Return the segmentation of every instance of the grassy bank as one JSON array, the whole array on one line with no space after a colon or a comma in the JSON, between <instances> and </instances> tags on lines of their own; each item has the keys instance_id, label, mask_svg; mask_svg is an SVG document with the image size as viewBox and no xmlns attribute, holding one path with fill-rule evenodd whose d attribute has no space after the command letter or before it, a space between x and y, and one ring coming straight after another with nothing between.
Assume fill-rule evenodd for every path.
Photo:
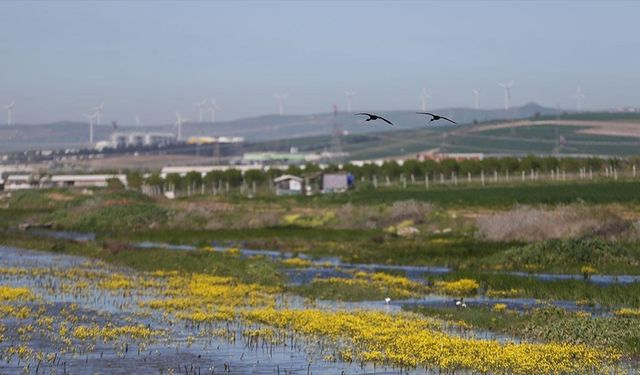
<instances>
[{"instance_id":1,"label":"grassy bank","mask_svg":"<svg viewBox=\"0 0 640 375\"><path fill-rule=\"evenodd\" d=\"M1 236L0 245L18 247L61 254L82 256L99 259L109 263L125 266L141 271L154 271L158 270L208 274L222 276L231 276L245 283L254 283L266 285L281 285L284 281L276 264L265 259L245 259L233 254L205 251L180 252L162 249L131 249L126 243L110 241L86 242L79 243L74 241L41 239L26 237L14 233L12 236Z\"/></svg>"},{"instance_id":2,"label":"grassy bank","mask_svg":"<svg viewBox=\"0 0 640 375\"><path fill-rule=\"evenodd\" d=\"M542 300L564 300L593 305L599 305L604 307L625 306L640 307L640 283L622 284L597 284L586 282L582 280L562 280L544 281L534 277L525 277L503 274L485 273L473 271L460 271L437 277L430 277L428 281L433 282L443 279L448 280L455 280L467 278L476 280L480 285L480 290L487 295L496 297L517 298L530 298Z\"/></svg>"},{"instance_id":3,"label":"grassy bank","mask_svg":"<svg viewBox=\"0 0 640 375\"><path fill-rule=\"evenodd\" d=\"M131 241L153 241L180 244L206 245L216 241L223 242L227 241L255 249L271 249L303 253L316 257L337 257L348 263L364 263L432 265L455 267L466 267L477 264L482 259L522 244L518 242L502 242L486 241L467 236L451 235L426 235L407 238L391 235L378 230L351 230L293 227L277 227L260 229L202 231L198 230L180 230L164 231L158 230L133 233L125 237Z\"/></svg>"},{"instance_id":4,"label":"grassy bank","mask_svg":"<svg viewBox=\"0 0 640 375\"><path fill-rule=\"evenodd\" d=\"M410 309L425 315L455 321L462 321L471 325L475 328L510 335L529 340L539 340L547 342L578 343L586 343L598 347L612 347L623 351L626 355L636 358L640 355L640 326L637 319L611 316L605 317L593 317L586 313L575 313L552 307L536 309L524 313L506 310L502 311L485 308L461 309L452 308L442 309L415 307Z\"/></svg>"}]
</instances>

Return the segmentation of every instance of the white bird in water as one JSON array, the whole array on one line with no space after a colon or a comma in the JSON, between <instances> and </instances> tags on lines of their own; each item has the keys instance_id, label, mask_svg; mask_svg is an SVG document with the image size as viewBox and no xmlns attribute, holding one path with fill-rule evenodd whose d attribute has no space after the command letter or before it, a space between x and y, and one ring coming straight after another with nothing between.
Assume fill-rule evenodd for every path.
<instances>
[{"instance_id":1,"label":"white bird in water","mask_svg":"<svg viewBox=\"0 0 640 375\"><path fill-rule=\"evenodd\" d=\"M387 297L384 299L386 304L388 305L390 303L391 299L388 297Z\"/></svg>"},{"instance_id":2,"label":"white bird in water","mask_svg":"<svg viewBox=\"0 0 640 375\"><path fill-rule=\"evenodd\" d=\"M458 299L460 300L455 300L455 303L456 307L461 308L465 308L467 307L466 303L465 303L463 298Z\"/></svg>"}]
</instances>

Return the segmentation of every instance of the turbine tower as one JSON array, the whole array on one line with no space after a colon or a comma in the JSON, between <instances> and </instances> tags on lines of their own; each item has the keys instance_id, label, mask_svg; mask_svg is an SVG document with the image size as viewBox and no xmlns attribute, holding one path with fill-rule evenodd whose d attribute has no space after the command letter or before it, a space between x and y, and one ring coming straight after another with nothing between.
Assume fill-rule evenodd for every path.
<instances>
[{"instance_id":1,"label":"turbine tower","mask_svg":"<svg viewBox=\"0 0 640 375\"><path fill-rule=\"evenodd\" d=\"M207 109L207 100L206 98L201 101L194 104L196 105L194 106L198 107L199 113L199 122L203 122L203 114L205 109Z\"/></svg>"},{"instance_id":2,"label":"turbine tower","mask_svg":"<svg viewBox=\"0 0 640 375\"><path fill-rule=\"evenodd\" d=\"M136 126L142 126L142 123L138 115L135 115L135 122Z\"/></svg>"},{"instance_id":3,"label":"turbine tower","mask_svg":"<svg viewBox=\"0 0 640 375\"><path fill-rule=\"evenodd\" d=\"M423 87L421 95L420 94L419 98L421 101L421 109L423 112L427 110L427 102L431 97L428 93L425 87L424 89Z\"/></svg>"},{"instance_id":4,"label":"turbine tower","mask_svg":"<svg viewBox=\"0 0 640 375\"><path fill-rule=\"evenodd\" d=\"M89 121L89 143L92 144L94 143L94 120L97 116L97 112L93 112L95 113L87 114L82 115L87 118Z\"/></svg>"},{"instance_id":5,"label":"turbine tower","mask_svg":"<svg viewBox=\"0 0 640 375\"><path fill-rule=\"evenodd\" d=\"M96 121L96 125L99 126L100 126L101 115L103 114L104 103L99 104L101 105L92 108L91 110L93 115L95 115Z\"/></svg>"},{"instance_id":6,"label":"turbine tower","mask_svg":"<svg viewBox=\"0 0 640 375\"><path fill-rule=\"evenodd\" d=\"M221 109L217 104L215 99L211 97L206 105L206 108L208 111L210 115L210 122L214 124L216 117L216 111L218 111Z\"/></svg>"},{"instance_id":7,"label":"turbine tower","mask_svg":"<svg viewBox=\"0 0 640 375\"><path fill-rule=\"evenodd\" d=\"M13 101L8 105L4 107L7 109L7 125L10 126L13 124L13 112L15 104L15 102Z\"/></svg>"},{"instance_id":8,"label":"turbine tower","mask_svg":"<svg viewBox=\"0 0 640 375\"><path fill-rule=\"evenodd\" d=\"M578 86L576 92L574 96L576 100L577 110L579 112L583 111L582 110L582 102L585 98L586 97L580 86Z\"/></svg>"},{"instance_id":9,"label":"turbine tower","mask_svg":"<svg viewBox=\"0 0 640 375\"><path fill-rule=\"evenodd\" d=\"M275 94L275 96L278 102L279 115L281 115L281 117L284 113L284 109L285 99L290 95L288 94Z\"/></svg>"},{"instance_id":10,"label":"turbine tower","mask_svg":"<svg viewBox=\"0 0 640 375\"><path fill-rule=\"evenodd\" d=\"M356 93L352 91L345 91L345 94L347 98L347 112L350 113L352 112L352 105L353 97L354 97Z\"/></svg>"},{"instance_id":11,"label":"turbine tower","mask_svg":"<svg viewBox=\"0 0 640 375\"><path fill-rule=\"evenodd\" d=\"M480 107L480 91L479 89L475 89L473 90L474 98L474 109L478 110Z\"/></svg>"},{"instance_id":12,"label":"turbine tower","mask_svg":"<svg viewBox=\"0 0 640 375\"><path fill-rule=\"evenodd\" d=\"M338 110L337 105L333 104L333 121L332 144L332 152L336 154L334 157L340 154L342 150L341 145L342 128L338 121Z\"/></svg>"},{"instance_id":13,"label":"turbine tower","mask_svg":"<svg viewBox=\"0 0 640 375\"><path fill-rule=\"evenodd\" d=\"M510 109L511 95L511 89L514 85L514 81L512 80L507 83L498 83L498 85L504 89L505 97L505 111L507 111Z\"/></svg>"},{"instance_id":14,"label":"turbine tower","mask_svg":"<svg viewBox=\"0 0 640 375\"><path fill-rule=\"evenodd\" d=\"M176 112L176 117L177 119L174 125L175 126L177 126L178 132L177 136L177 140L180 141L182 138L182 127L184 123L188 121L188 119L182 117L180 113L177 110Z\"/></svg>"}]
</instances>

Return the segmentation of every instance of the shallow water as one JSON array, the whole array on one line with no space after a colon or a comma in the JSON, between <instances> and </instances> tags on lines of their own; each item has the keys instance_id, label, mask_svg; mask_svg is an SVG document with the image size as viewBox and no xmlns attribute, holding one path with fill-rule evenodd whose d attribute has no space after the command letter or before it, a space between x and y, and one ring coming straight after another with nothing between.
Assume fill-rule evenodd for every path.
<instances>
[{"instance_id":1,"label":"shallow water","mask_svg":"<svg viewBox=\"0 0 640 375\"><path fill-rule=\"evenodd\" d=\"M450 273L452 269L447 267L431 266L418 266L350 263L341 261L339 257L324 257L316 259L306 254L297 254L275 250L245 249L239 249L241 255L248 257L253 256L262 256L273 259L287 259L296 256L302 259L310 260L317 267L331 266L344 269L353 269L371 272L386 271L404 272L407 277L413 280L421 280L426 275L434 275ZM587 281L581 274L562 274L532 273L512 271L508 272L495 272L499 274L506 274L515 276L536 278L542 281L567 280L584 280L591 283L604 285L613 284L626 284L640 282L640 275L592 275ZM81 241L88 241L95 240L97 234L68 231L59 231L43 229L31 229L26 232L33 236ZM192 245L181 245L159 242L144 241L133 244L134 248L147 249L158 248L181 251L195 251L199 247ZM294 273L293 285L307 279L307 276L299 273ZM217 243L210 243L218 251L226 251L233 247L221 246ZM309 271L310 275L316 274L323 278L323 272Z\"/></svg>"},{"instance_id":2,"label":"shallow water","mask_svg":"<svg viewBox=\"0 0 640 375\"><path fill-rule=\"evenodd\" d=\"M573 274L558 274L536 273L530 273L513 271L502 273L510 275L525 277L532 277L544 281L567 280L582 280L597 284L626 284L640 282L640 275L591 275L586 281L583 275Z\"/></svg>"},{"instance_id":3,"label":"shallow water","mask_svg":"<svg viewBox=\"0 0 640 375\"><path fill-rule=\"evenodd\" d=\"M433 266L419 266L353 263L344 262L336 257L326 257L315 259L306 254L298 254L297 256L302 259L311 260L312 264L319 267L330 265L337 269L356 270L371 272L387 271L402 272L410 279L418 281L422 281L426 275L440 275L449 273L453 270L449 267ZM532 277L543 281L566 280L581 280L592 283L605 285L612 284L626 284L640 282L640 275L592 275L587 281L581 274L555 274L519 272L514 271L510 272L496 272L496 274L505 274L522 277ZM244 256L263 256L274 259L286 259L294 257L295 254L288 252L283 252L272 250L261 250L239 249L240 254ZM144 243L145 248L159 247L180 250L197 250L196 246ZM309 274L317 274L320 278L325 274L317 271L317 268L311 268ZM232 247L221 247L219 246L214 248L217 251L227 251ZM305 276L293 273L298 279L293 282L298 283L301 278L306 280ZM331 272L327 272L328 277L333 277ZM303 268L297 271L303 272Z\"/></svg>"},{"instance_id":4,"label":"shallow water","mask_svg":"<svg viewBox=\"0 0 640 375\"><path fill-rule=\"evenodd\" d=\"M136 293L120 293L92 287L85 293L67 293L60 287L69 282L63 276L65 270L77 269L110 274L116 272L131 274L131 270L115 267L81 257L53 254L0 246L0 261L4 269L16 268L48 271L35 274L15 274L5 273L0 276L0 284L7 286L27 286L42 298L30 304L33 310L46 309L45 316L59 317L61 310L77 306L74 313L78 324L97 324L102 326L108 323L123 324L130 321L147 325L153 329L166 331L166 336L151 341L142 348L130 340L126 351L118 349L111 343L103 343L98 339L94 348L84 347L79 343L77 353L60 354L55 363L43 361L39 363L34 359L27 363L14 357L8 361L0 361L0 373L22 373L27 366L31 374L38 368L39 373L48 374L56 373L79 374L107 373L112 374L144 374L177 373L206 374L226 372L240 374L398 374L399 370L393 368L349 363L324 361L318 353L311 353L306 343L301 342L292 347L275 345L270 348L263 346L257 348L244 345L240 326L233 326L237 340L234 344L218 336L200 335L199 329L181 324L169 324L157 314L141 317L138 302L153 296ZM12 318L4 318L0 320L6 328L5 340L0 343L0 351L19 343L39 351L59 353L59 345L42 334L34 335L26 341L20 341L16 334L18 321ZM369 303L345 304L319 301L317 305L329 309L386 309L392 311L399 310L401 306L388 306L375 302ZM303 307L306 302L299 298L280 297L281 302L292 308ZM189 344L189 336L196 338Z\"/></svg>"},{"instance_id":5,"label":"shallow water","mask_svg":"<svg viewBox=\"0 0 640 375\"><path fill-rule=\"evenodd\" d=\"M96 234L87 232L61 231L47 229L37 228L32 229L28 229L26 232L30 235L35 237L39 237L57 239L61 239L72 240L81 242L92 241L96 239Z\"/></svg>"},{"instance_id":6,"label":"shallow water","mask_svg":"<svg viewBox=\"0 0 640 375\"><path fill-rule=\"evenodd\" d=\"M140 294L125 295L95 288L84 294L59 292L50 293L65 281L53 273L45 273L36 277L16 275L0 275L1 285L28 286L44 298L38 303L52 313L76 303L79 307L77 314L97 323L135 321L167 332L167 336L149 344L142 349L132 342L125 353L111 345L98 342L97 347L74 354L66 354L55 364L42 364L39 373L86 373L141 374L178 373L205 374L225 372L244 374L310 373L321 374L398 374L399 369L349 363L324 361L320 354L310 351L314 344L301 342L294 347L276 345L271 348L246 346L242 341L241 327L234 326L235 336L241 338L233 344L217 336L199 336L199 330L180 324L171 325L158 314L144 317L139 315L138 301L153 299L154 295ZM316 278L337 277L352 277L354 270L370 272L387 271L403 272L413 279L423 281L426 274L440 274L450 272L448 268L345 263L336 258L313 259L305 254L300 255L284 252L240 249L241 256L263 256L275 259L284 259L296 256L310 260L314 267L296 269L283 268L292 284L305 284ZM5 247L0 247L0 264L7 268L64 270L78 267L95 272L132 274L131 270L104 264L91 259ZM372 309L392 312L401 310L403 305L418 305L436 307L451 307L456 305L452 298L435 295L428 295L419 299L386 302L374 301L347 303L331 301L316 301L314 305L325 309ZM544 304L533 299L497 299L477 297L464 300L469 307L480 306L491 307L497 303L505 303L509 309L522 311L549 304L570 310L586 310L598 315L607 313L596 307L578 306L573 301L556 301ZM510 337L482 331L450 332L454 335L503 341L517 341ZM196 251L196 246L142 242L135 245L139 248L163 248L181 251ZM15 359L0 362L0 373L20 372L26 364ZM293 308L308 307L308 302L300 298L282 296L278 303ZM46 351L50 342L41 338L34 338L28 344ZM14 341L10 339L0 343L0 349L4 349ZM11 333L12 323L3 318L2 322ZM37 364L32 361L29 365L32 373ZM536 275L513 273L517 276L530 277ZM624 282L624 276L609 282ZM424 369L402 373L424 373ZM217 251L226 251L230 248L216 247ZM561 276L540 274L540 277ZM195 340L189 341L189 336L195 336ZM570 276L581 279L581 275Z\"/></svg>"},{"instance_id":7,"label":"shallow water","mask_svg":"<svg viewBox=\"0 0 640 375\"><path fill-rule=\"evenodd\" d=\"M465 297L464 302L468 308L478 307L491 308L497 304L505 304L509 310L526 311L536 308L545 307L556 307L571 311L583 311L592 313L594 315L610 315L610 310L599 306L594 306L580 305L573 301L560 300L552 301L542 301L531 298L492 298L481 296L476 297ZM393 304L412 306L420 306L436 308L456 308L456 301L454 298L438 295L428 295L423 298L394 301L390 302Z\"/></svg>"}]
</instances>

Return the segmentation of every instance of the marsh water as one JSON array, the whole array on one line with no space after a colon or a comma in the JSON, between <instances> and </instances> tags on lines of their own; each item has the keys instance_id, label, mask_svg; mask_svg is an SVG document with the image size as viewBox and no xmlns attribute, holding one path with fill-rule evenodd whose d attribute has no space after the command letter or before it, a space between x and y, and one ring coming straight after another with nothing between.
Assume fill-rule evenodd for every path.
<instances>
[{"instance_id":1,"label":"marsh water","mask_svg":"<svg viewBox=\"0 0 640 375\"><path fill-rule=\"evenodd\" d=\"M63 308L69 309L73 303L77 306L76 314L79 323L95 323L99 325L123 322L131 320L167 332L165 336L140 348L130 345L125 352L115 350L112 345L99 342L95 349L73 354L61 354L55 365L41 363L39 373L93 374L98 373L121 374L140 374L179 373L206 374L228 372L241 374L308 373L324 374L387 373L397 373L392 369L379 368L375 370L348 363L328 363L307 353L303 343L293 347L278 346L269 350L263 347L249 348L240 339L234 343L214 336L188 343L188 338L196 333L194 328L175 324L171 325L159 316L146 317L139 314L138 301L152 296L113 293L99 288L92 289L91 293L81 295L61 292L51 293L66 281L52 273L35 277L28 275L2 275L2 285L30 288L43 299L33 303L33 308L46 308L46 316L57 316ZM81 267L87 271L114 272L131 271L103 265L94 268L90 260L80 257L57 255L15 248L0 247L0 263L6 268L45 269L61 271ZM2 349L16 343L17 319L3 319L1 323L6 326L5 339L0 345ZM35 373L36 363L27 364L15 359L9 362L0 362L0 373L19 373L27 366ZM55 351L51 341L35 334L27 344L32 348L46 352ZM301 301L289 301L289 305L301 305Z\"/></svg>"},{"instance_id":2,"label":"marsh water","mask_svg":"<svg viewBox=\"0 0 640 375\"><path fill-rule=\"evenodd\" d=\"M33 310L46 309L45 316L57 317L64 311L72 310L77 324L122 324L132 321L167 333L161 337L139 345L129 341L125 350L97 339L96 344L73 353L58 353L56 341L48 335L32 335L26 343L18 338L19 321L11 318L2 319L1 323L6 327L5 338L0 344L2 350L19 342L39 351L56 354L57 359L52 362L24 362L17 358L0 363L0 373L36 372L47 374L86 374L90 373L129 374L165 374L172 373L203 374L218 373L259 374L397 374L400 370L396 368L324 360L313 348L314 343L301 341L292 346L249 346L241 339L232 341L203 332L204 328L170 323L159 314L143 315L138 302L153 298L153 293L120 293L94 287L84 293L74 292L65 287L69 280L64 273L79 269L87 273L123 273L131 275L134 271L101 263L82 257L54 254L9 247L0 247L0 262L5 269L46 270L37 274L4 272L0 277L3 286L29 287L39 298L30 304ZM327 309L379 309L387 311L399 311L401 306L380 301L349 303L318 301L313 305ZM304 308L307 302L301 298L293 296L283 296L280 302L290 308ZM463 336L484 339L506 339L487 332L465 332ZM237 337L242 337L240 325L227 324ZM452 331L456 336L462 333Z\"/></svg>"},{"instance_id":3,"label":"marsh water","mask_svg":"<svg viewBox=\"0 0 640 375\"><path fill-rule=\"evenodd\" d=\"M140 345L130 343L125 350L97 340L95 346L73 353L60 353L60 357L52 363L25 363L16 358L0 363L0 373L16 373L28 368L33 374L36 367L40 373L84 374L89 373L130 374L167 374L171 373L206 374L226 372L244 374L395 374L401 371L396 368L324 360L321 354L313 350L314 343L301 341L295 345L255 346L247 345L242 339L242 326L233 324L229 327L239 339L231 341L226 338L210 335L201 328L171 323L159 314L143 315L138 302L154 298L152 293L118 293L94 287L87 293L73 293L62 287L66 282L61 275L66 271L77 268L90 272L133 274L132 270L104 264L91 259L0 246L0 263L4 268L43 269L51 270L34 276L26 274L1 274L2 285L28 287L42 298L33 303L33 308L46 309L46 316L56 316L73 305L78 307L75 313L79 323L103 325L110 323L136 322L167 333L161 337ZM262 256L276 260L298 257L311 261L311 267L282 268L290 284L299 285L310 283L317 278L339 277L352 278L355 271L372 272L387 271L403 274L416 281L425 282L427 275L441 275L452 271L445 267L345 263L337 258L312 258L305 255L271 250L239 249L241 255L247 257ZM404 305L436 307L455 307L454 298L438 295L426 295L416 299L392 301L387 304L383 300L358 302L315 301L314 306L329 309L353 310L360 309L375 309L392 312L401 310ZM502 302L511 310L525 310L540 306L543 302L526 298L491 298L481 296L464 299L468 307L491 306ZM573 301L552 301L543 303L565 309L589 311L595 315L610 314L599 306L579 306ZM1 323L6 327L5 338L0 344L2 350L17 343L18 320L2 319ZM91 240L92 234L39 230L32 235L77 240ZM602 284L639 282L639 276L593 275L590 282ZM30 347L43 352L54 352L56 343L48 337L33 335L28 343ZM179 251L196 251L196 246L146 242L140 242L134 246L143 249L161 248ZM513 338L486 331L466 331L463 336L504 341L518 341ZM561 279L582 279L582 275L565 275L510 273L516 276L535 277L543 281ZM297 296L283 296L279 302L290 308L305 308L309 302ZM216 244L215 251L227 251L231 248ZM425 373L424 370L411 371L402 373ZM462 335L457 331L451 331L452 335Z\"/></svg>"}]
</instances>

